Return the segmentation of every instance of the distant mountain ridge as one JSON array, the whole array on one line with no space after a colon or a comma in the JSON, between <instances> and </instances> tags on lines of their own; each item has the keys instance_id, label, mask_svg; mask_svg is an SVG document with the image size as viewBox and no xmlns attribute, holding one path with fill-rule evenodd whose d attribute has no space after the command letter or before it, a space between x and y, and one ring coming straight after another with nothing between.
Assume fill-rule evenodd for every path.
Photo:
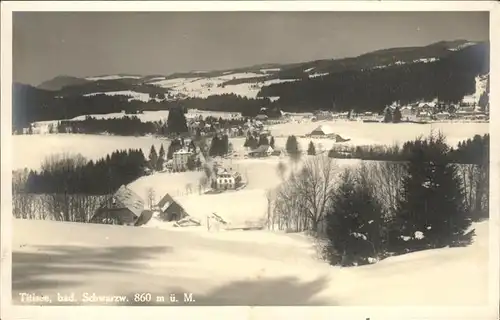
<instances>
[{"instance_id":1,"label":"distant mountain ridge","mask_svg":"<svg viewBox=\"0 0 500 320\"><path fill-rule=\"evenodd\" d=\"M379 112L387 105L397 101L403 103L437 100L456 103L468 96L470 101L487 103L489 88L489 42L476 42L464 40L438 42L427 46L383 49L348 58L320 60L286 64L263 64L226 70L196 71L166 75L109 75L81 78L62 76L49 80L36 87L14 84L14 122L21 127L32 121L66 119L82 115L112 113L127 110L133 112L143 110L164 110L177 106L215 111L241 112L249 116L255 115L262 107L271 107L292 112L309 112L320 109L342 111L350 110ZM485 92L477 92L479 88L487 88Z\"/></svg>"},{"instance_id":2,"label":"distant mountain ridge","mask_svg":"<svg viewBox=\"0 0 500 320\"><path fill-rule=\"evenodd\" d=\"M56 91L60 90L64 87L69 86L73 86L82 85L88 83L89 81L83 78L80 78L71 76L61 75L49 80L43 82L39 85L36 87L43 90Z\"/></svg>"},{"instance_id":3,"label":"distant mountain ridge","mask_svg":"<svg viewBox=\"0 0 500 320\"><path fill-rule=\"evenodd\" d=\"M162 77L166 79L204 77L214 77L221 76L227 73L261 72L261 70L270 69L279 69L268 73L267 77L272 79L283 78L289 78L290 73L296 75L302 71L309 69L317 73L332 73L381 66L398 61L409 63L419 59L432 58L438 59L450 55L454 49L460 49L467 44L477 45L484 44L484 42L474 42L466 40L454 40L452 41L441 41L426 46L418 47L402 47L383 49L365 53L355 57L342 58L338 59L327 59L285 64L275 63L260 64L244 67L229 69L202 71L177 72L172 74L164 75L138 75L122 74L104 75L80 78L71 76L58 76L52 79L46 81L36 87L42 89L55 91L67 86L75 86L88 83L90 78L99 79L102 81L111 81L116 80L125 81L136 84L139 83L146 83L151 79Z\"/></svg>"}]
</instances>

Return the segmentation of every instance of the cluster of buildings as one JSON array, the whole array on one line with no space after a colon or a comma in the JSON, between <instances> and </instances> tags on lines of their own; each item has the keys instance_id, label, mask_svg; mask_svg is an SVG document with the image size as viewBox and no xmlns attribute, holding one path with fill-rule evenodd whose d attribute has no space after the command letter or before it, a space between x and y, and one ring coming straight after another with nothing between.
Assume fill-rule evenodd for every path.
<instances>
[{"instance_id":1,"label":"cluster of buildings","mask_svg":"<svg viewBox=\"0 0 500 320\"><path fill-rule=\"evenodd\" d=\"M163 196L160 201L154 204L150 204L152 210L146 209L145 201L137 194L126 186L122 185L115 193L102 203L91 218L89 222L94 223L135 226L140 226L149 222L156 210L158 217L164 221L178 221L186 217L187 214L182 205L177 201L168 193Z\"/></svg>"},{"instance_id":2,"label":"cluster of buildings","mask_svg":"<svg viewBox=\"0 0 500 320\"><path fill-rule=\"evenodd\" d=\"M435 101L431 102L421 102L402 106L396 103L388 107L394 110L398 107L402 116L402 120L450 120L454 119L473 120L478 120L487 119L489 115L489 104L484 108L479 107L477 103L446 104Z\"/></svg>"},{"instance_id":3,"label":"cluster of buildings","mask_svg":"<svg viewBox=\"0 0 500 320\"><path fill-rule=\"evenodd\" d=\"M112 195L100 204L99 208L93 214L89 222L93 223L123 225L132 226L140 226L146 224L156 212L159 218L163 221L179 221L189 216L186 210L188 203L180 201L183 197L174 197L168 193L163 196L157 203L150 203L155 201L148 198L149 203L147 206L145 201L134 191L123 185ZM241 175L237 172L232 172L219 167L212 180L212 185L215 190L223 190L236 189L242 182Z\"/></svg>"}]
</instances>

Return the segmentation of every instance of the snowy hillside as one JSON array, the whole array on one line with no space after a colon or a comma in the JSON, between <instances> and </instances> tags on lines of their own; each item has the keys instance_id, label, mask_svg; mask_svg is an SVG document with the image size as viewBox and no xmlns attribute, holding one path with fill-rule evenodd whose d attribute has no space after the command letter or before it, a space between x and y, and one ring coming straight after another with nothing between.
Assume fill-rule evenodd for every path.
<instances>
[{"instance_id":1,"label":"snowy hillside","mask_svg":"<svg viewBox=\"0 0 500 320\"><path fill-rule=\"evenodd\" d=\"M295 81L292 80L268 79L268 72L258 73L248 73L228 73L220 76L212 77L179 78L175 78L150 82L150 84L170 89L169 95L174 99L179 98L205 98L214 95L233 94L244 97L251 98L256 98L261 88L272 84L290 81ZM226 82L241 79L253 79L237 84L226 84Z\"/></svg>"},{"instance_id":2,"label":"snowy hillside","mask_svg":"<svg viewBox=\"0 0 500 320\"><path fill-rule=\"evenodd\" d=\"M476 76L475 79L475 92L471 95L465 96L462 101L465 103L472 104L478 104L481 96L486 92L487 87L487 83L489 80L489 72L488 74Z\"/></svg>"},{"instance_id":3,"label":"snowy hillside","mask_svg":"<svg viewBox=\"0 0 500 320\"><path fill-rule=\"evenodd\" d=\"M129 79L141 79L141 76L129 75L108 75L104 76L100 76L88 77L84 79L91 81L106 80L110 80Z\"/></svg>"},{"instance_id":4,"label":"snowy hillside","mask_svg":"<svg viewBox=\"0 0 500 320\"><path fill-rule=\"evenodd\" d=\"M231 231L209 232L204 229L187 231L183 228L164 230L157 229L43 221L13 220L13 299L19 303L19 292L41 292L55 299L56 293L74 293L78 299L83 291L99 294L127 295L131 301L135 292L150 292L153 296L187 292L193 293L194 305L278 305L383 306L484 306L487 302L488 264L488 222L476 224L477 239L470 247L424 251L387 259L377 264L354 268L332 267L317 258L311 240L302 234L283 234L264 231Z\"/></svg>"}]
</instances>

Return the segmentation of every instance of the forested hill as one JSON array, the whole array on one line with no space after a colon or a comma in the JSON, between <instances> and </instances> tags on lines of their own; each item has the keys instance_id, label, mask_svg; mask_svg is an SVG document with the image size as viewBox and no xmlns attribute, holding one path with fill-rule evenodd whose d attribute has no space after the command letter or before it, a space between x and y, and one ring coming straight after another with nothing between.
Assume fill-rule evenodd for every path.
<instances>
[{"instance_id":1,"label":"forested hill","mask_svg":"<svg viewBox=\"0 0 500 320\"><path fill-rule=\"evenodd\" d=\"M334 104L341 110L355 109L356 110L379 111L385 106L395 101L407 103L423 100L430 101L436 98L445 102L459 102L463 97L474 93L476 89L476 76L487 74L489 70L489 44L483 43L469 46L461 50L453 51L441 58L427 58L415 59L414 54L410 59L416 62L406 62L398 60L376 68L341 70L314 78L302 77L299 81L276 84L264 88L259 92L259 96L264 97L280 96L276 103L284 110L293 111L300 111L323 108L331 109ZM390 50L385 53L390 54Z\"/></svg>"},{"instance_id":2,"label":"forested hill","mask_svg":"<svg viewBox=\"0 0 500 320\"><path fill-rule=\"evenodd\" d=\"M357 57L288 64L272 64L218 71L178 73L167 76L157 75L139 76L113 75L87 78L59 77L48 81L37 88L21 84L13 84L13 121L14 129L35 121L65 119L88 114L102 114L122 111L155 110L167 109L180 104L188 108L240 112L250 116L255 115L262 106L276 106L285 111L310 111L322 109L369 111L380 112L386 105L396 101L403 103L437 99L447 102L457 102L476 92L476 76L489 74L489 42L481 43L459 40L447 42L440 42L422 47L396 48L374 51Z\"/></svg>"}]
</instances>

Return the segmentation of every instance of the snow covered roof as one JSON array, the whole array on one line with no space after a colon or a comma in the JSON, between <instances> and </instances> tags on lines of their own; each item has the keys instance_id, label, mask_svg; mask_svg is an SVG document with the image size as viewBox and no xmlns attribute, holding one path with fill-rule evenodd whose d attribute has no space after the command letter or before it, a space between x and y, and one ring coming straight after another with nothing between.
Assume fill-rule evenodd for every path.
<instances>
[{"instance_id":1,"label":"snow covered roof","mask_svg":"<svg viewBox=\"0 0 500 320\"><path fill-rule=\"evenodd\" d=\"M157 205L163 213L172 203L173 203L174 199L167 193L158 203Z\"/></svg>"},{"instance_id":2,"label":"snow covered roof","mask_svg":"<svg viewBox=\"0 0 500 320\"><path fill-rule=\"evenodd\" d=\"M310 133L313 134L325 134L325 135L334 133L332 129L328 126L324 125L321 125L319 126Z\"/></svg>"},{"instance_id":3,"label":"snow covered roof","mask_svg":"<svg viewBox=\"0 0 500 320\"><path fill-rule=\"evenodd\" d=\"M193 152L186 150L188 149L181 149L173 153L174 155L181 154L190 154Z\"/></svg>"},{"instance_id":4,"label":"snow covered roof","mask_svg":"<svg viewBox=\"0 0 500 320\"><path fill-rule=\"evenodd\" d=\"M192 195L177 197L174 200L183 208L187 215L200 221L202 225L206 225L208 217L212 216L214 213L219 216L232 227L242 227L261 223L267 214L267 199L264 190L242 190L240 191L235 191L209 195Z\"/></svg>"},{"instance_id":5,"label":"snow covered roof","mask_svg":"<svg viewBox=\"0 0 500 320\"><path fill-rule=\"evenodd\" d=\"M130 210L135 216L139 217L144 209L144 202L141 197L131 190L124 185L123 185L112 195L113 206L126 208Z\"/></svg>"}]
</instances>

